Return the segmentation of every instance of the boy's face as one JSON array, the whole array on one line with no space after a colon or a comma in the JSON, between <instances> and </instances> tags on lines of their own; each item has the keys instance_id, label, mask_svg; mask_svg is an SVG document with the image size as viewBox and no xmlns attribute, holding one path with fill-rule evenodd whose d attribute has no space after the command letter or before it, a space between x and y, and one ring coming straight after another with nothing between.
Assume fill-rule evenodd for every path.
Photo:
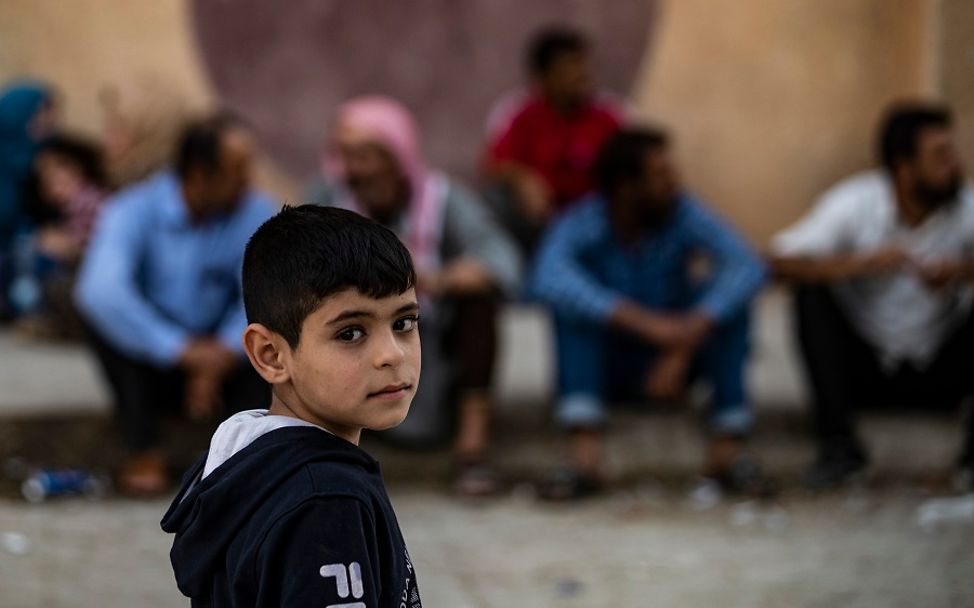
<instances>
[{"instance_id":1,"label":"boy's face","mask_svg":"<svg viewBox=\"0 0 974 608\"><path fill-rule=\"evenodd\" d=\"M327 297L321 306L305 319L297 348L290 352L288 363L291 389L286 405L299 416L357 444L361 428L380 430L396 426L404 420L419 383L421 363L417 300L414 289L395 295L379 299L369 297L352 288Z\"/></svg>"}]
</instances>

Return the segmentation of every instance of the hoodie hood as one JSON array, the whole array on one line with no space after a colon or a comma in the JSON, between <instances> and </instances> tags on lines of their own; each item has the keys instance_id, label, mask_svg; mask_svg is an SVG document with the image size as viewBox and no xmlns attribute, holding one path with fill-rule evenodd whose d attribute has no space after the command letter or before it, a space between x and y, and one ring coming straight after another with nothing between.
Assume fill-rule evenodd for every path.
<instances>
[{"instance_id":1,"label":"hoodie hood","mask_svg":"<svg viewBox=\"0 0 974 608\"><path fill-rule=\"evenodd\" d=\"M197 597L206 589L217 572L224 568L227 548L237 535L252 521L252 517L280 487L306 466L319 462L357 467L369 474L379 475L378 462L358 447L318 428L300 426L277 429L263 435L236 453L201 480L207 457L200 459L184 477L182 488L161 522L163 531L177 534L171 553L177 584L186 596Z\"/></svg>"}]
</instances>

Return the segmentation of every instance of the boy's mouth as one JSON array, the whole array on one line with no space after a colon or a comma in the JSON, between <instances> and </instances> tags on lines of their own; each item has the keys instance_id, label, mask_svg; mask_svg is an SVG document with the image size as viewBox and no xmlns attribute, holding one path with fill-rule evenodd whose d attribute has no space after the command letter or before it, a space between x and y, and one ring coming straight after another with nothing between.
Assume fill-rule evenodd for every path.
<instances>
[{"instance_id":1,"label":"boy's mouth","mask_svg":"<svg viewBox=\"0 0 974 608\"><path fill-rule=\"evenodd\" d=\"M407 383L400 383L402 384L388 385L377 391L368 394L368 398L376 398L382 400L398 400L405 396L412 387L412 385Z\"/></svg>"}]
</instances>

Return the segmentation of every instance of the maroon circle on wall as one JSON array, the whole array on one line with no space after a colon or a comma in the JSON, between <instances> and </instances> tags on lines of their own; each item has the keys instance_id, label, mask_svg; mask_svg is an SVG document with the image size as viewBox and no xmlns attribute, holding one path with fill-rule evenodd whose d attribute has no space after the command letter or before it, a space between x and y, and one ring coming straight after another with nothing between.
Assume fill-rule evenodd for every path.
<instances>
[{"instance_id":1,"label":"maroon circle on wall","mask_svg":"<svg viewBox=\"0 0 974 608\"><path fill-rule=\"evenodd\" d=\"M193 0L192 13L196 36L206 68L223 103L253 123L266 150L286 169L302 178L317 170L321 146L332 113L341 101L361 94L384 94L397 98L415 113L423 131L423 148L432 164L469 177L475 172L483 144L483 129L488 111L502 94L524 84L523 53L525 44L537 29L552 24L578 25L593 41L597 85L627 95L649 46L656 0L412 0L394 3L387 0L289 0L283 3L260 0Z\"/></svg>"}]
</instances>

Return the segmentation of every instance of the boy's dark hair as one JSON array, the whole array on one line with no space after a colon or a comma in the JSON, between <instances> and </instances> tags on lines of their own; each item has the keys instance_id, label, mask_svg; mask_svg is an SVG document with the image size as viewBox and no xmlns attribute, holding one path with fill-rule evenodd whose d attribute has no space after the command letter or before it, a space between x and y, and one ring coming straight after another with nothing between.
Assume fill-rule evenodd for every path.
<instances>
[{"instance_id":1,"label":"boy's dark hair","mask_svg":"<svg viewBox=\"0 0 974 608\"><path fill-rule=\"evenodd\" d=\"M354 288L366 296L380 298L403 293L415 285L416 277L410 254L393 232L374 221L350 211L314 205L286 206L278 214L263 224L250 239L245 251L243 266L243 296L248 322L262 324L283 337L292 348L297 348L304 320L319 307L325 298L347 288Z\"/></svg>"},{"instance_id":2,"label":"boy's dark hair","mask_svg":"<svg viewBox=\"0 0 974 608\"><path fill-rule=\"evenodd\" d=\"M235 115L223 112L212 116L192 121L185 126L176 146L173 162L176 171L180 178L184 178L194 170L201 170L208 175L213 175L219 170L221 155L221 144L223 136L231 129L242 127L243 123Z\"/></svg>"},{"instance_id":3,"label":"boy's dark hair","mask_svg":"<svg viewBox=\"0 0 974 608\"><path fill-rule=\"evenodd\" d=\"M667 134L662 130L654 128L634 128L620 131L609 138L600 150L593 168L595 181L602 194L608 197L613 195L621 183L639 179L645 173L645 159L647 154L654 151L667 149L669 143Z\"/></svg>"},{"instance_id":4,"label":"boy's dark hair","mask_svg":"<svg viewBox=\"0 0 974 608\"><path fill-rule=\"evenodd\" d=\"M886 112L879 131L878 152L879 160L886 169L893 171L899 162L912 160L916 157L918 139L921 131L930 127L941 128L949 128L953 122L949 108L940 104L921 102L902 102L893 106Z\"/></svg>"},{"instance_id":5,"label":"boy's dark hair","mask_svg":"<svg viewBox=\"0 0 974 608\"><path fill-rule=\"evenodd\" d=\"M48 153L62 158L74 164L87 182L100 188L107 188L108 180L102 152L96 144L85 138L69 134L59 133L44 140L39 149L38 154Z\"/></svg>"},{"instance_id":6,"label":"boy's dark hair","mask_svg":"<svg viewBox=\"0 0 974 608\"><path fill-rule=\"evenodd\" d=\"M526 60L528 72L533 76L542 76L564 55L587 52L589 48L589 43L583 34L578 30L564 26L551 26L540 31L534 36L529 45Z\"/></svg>"}]
</instances>

